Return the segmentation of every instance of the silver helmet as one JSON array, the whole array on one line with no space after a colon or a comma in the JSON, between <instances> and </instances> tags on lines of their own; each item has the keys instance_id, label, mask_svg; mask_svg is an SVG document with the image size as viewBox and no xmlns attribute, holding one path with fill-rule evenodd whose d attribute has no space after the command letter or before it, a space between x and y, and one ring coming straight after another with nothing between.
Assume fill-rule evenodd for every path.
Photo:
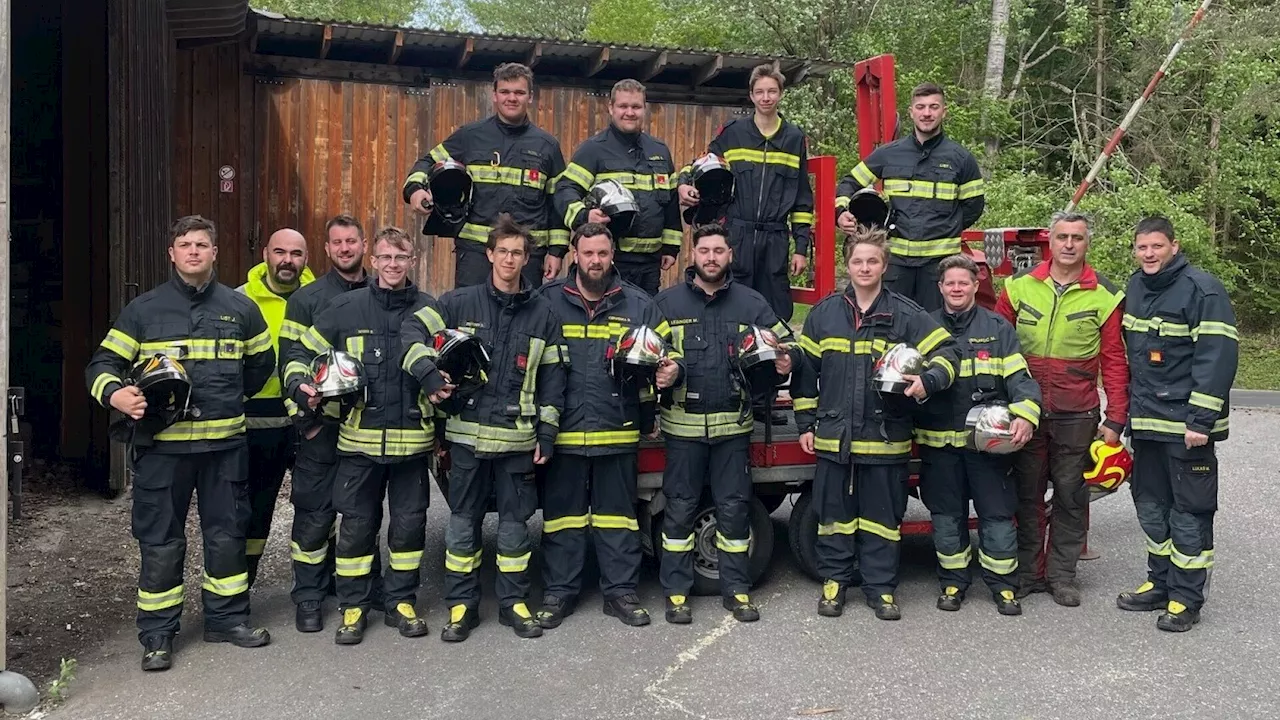
<instances>
[{"instance_id":1,"label":"silver helmet","mask_svg":"<svg viewBox=\"0 0 1280 720\"><path fill-rule=\"evenodd\" d=\"M872 385L877 391L899 394L904 394L910 384L904 376L921 374L924 368L924 357L918 350L904 343L900 343L890 348L875 364L872 374Z\"/></svg>"},{"instance_id":2,"label":"silver helmet","mask_svg":"<svg viewBox=\"0 0 1280 720\"><path fill-rule=\"evenodd\" d=\"M583 200L584 206L588 209L598 209L610 218L609 227L614 239L626 236L639 210L639 205L632 191L616 180L609 179L597 182Z\"/></svg>"},{"instance_id":3,"label":"silver helmet","mask_svg":"<svg viewBox=\"0 0 1280 720\"><path fill-rule=\"evenodd\" d=\"M966 446L971 450L1001 455L1013 453L1020 448L1012 442L1013 433L1012 428L1013 417L1005 403L978 404L971 408L966 417L965 425L966 431Z\"/></svg>"},{"instance_id":4,"label":"silver helmet","mask_svg":"<svg viewBox=\"0 0 1280 720\"><path fill-rule=\"evenodd\" d=\"M332 349L319 355L312 361L310 370L313 378L312 386L320 397L327 399L348 396L365 389L365 373L362 363L351 354L337 349Z\"/></svg>"},{"instance_id":5,"label":"silver helmet","mask_svg":"<svg viewBox=\"0 0 1280 720\"><path fill-rule=\"evenodd\" d=\"M611 375L624 381L637 380L645 382L653 381L660 361L667 355L666 343L659 334L647 326L637 326L625 332L607 352L607 358Z\"/></svg>"}]
</instances>

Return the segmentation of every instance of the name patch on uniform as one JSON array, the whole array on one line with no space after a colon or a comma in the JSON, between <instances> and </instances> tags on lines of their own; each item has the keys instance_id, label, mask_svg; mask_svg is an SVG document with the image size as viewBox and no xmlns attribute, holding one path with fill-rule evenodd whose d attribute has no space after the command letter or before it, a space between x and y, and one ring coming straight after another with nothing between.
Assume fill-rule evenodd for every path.
<instances>
[{"instance_id":1,"label":"name patch on uniform","mask_svg":"<svg viewBox=\"0 0 1280 720\"><path fill-rule=\"evenodd\" d=\"M460 324L462 328L484 328L485 324L482 322L466 321Z\"/></svg>"},{"instance_id":2,"label":"name patch on uniform","mask_svg":"<svg viewBox=\"0 0 1280 720\"><path fill-rule=\"evenodd\" d=\"M669 326L679 326L691 324L698 322L698 318L683 318L681 319L673 319L668 321Z\"/></svg>"},{"instance_id":3,"label":"name patch on uniform","mask_svg":"<svg viewBox=\"0 0 1280 720\"><path fill-rule=\"evenodd\" d=\"M630 318L619 316L608 316L607 319L612 322L625 323L630 323L632 322Z\"/></svg>"},{"instance_id":4,"label":"name patch on uniform","mask_svg":"<svg viewBox=\"0 0 1280 720\"><path fill-rule=\"evenodd\" d=\"M522 149L521 153L532 157L540 159L542 158L542 154L536 150L526 149Z\"/></svg>"},{"instance_id":5,"label":"name patch on uniform","mask_svg":"<svg viewBox=\"0 0 1280 720\"><path fill-rule=\"evenodd\" d=\"M665 159L662 155L658 154L660 155L653 155L649 156L649 160L654 161L660 161Z\"/></svg>"},{"instance_id":6,"label":"name patch on uniform","mask_svg":"<svg viewBox=\"0 0 1280 720\"><path fill-rule=\"evenodd\" d=\"M358 328L355 332L359 335L371 335L375 334L375 330L371 328Z\"/></svg>"},{"instance_id":7,"label":"name patch on uniform","mask_svg":"<svg viewBox=\"0 0 1280 720\"><path fill-rule=\"evenodd\" d=\"M239 321L237 317L233 315L222 315L218 318L222 321L235 323Z\"/></svg>"},{"instance_id":8,"label":"name patch on uniform","mask_svg":"<svg viewBox=\"0 0 1280 720\"><path fill-rule=\"evenodd\" d=\"M938 168L941 169L950 169L950 165L947 163L939 163Z\"/></svg>"},{"instance_id":9,"label":"name patch on uniform","mask_svg":"<svg viewBox=\"0 0 1280 720\"><path fill-rule=\"evenodd\" d=\"M969 339L970 344L981 344L993 342L997 339L994 337L975 337Z\"/></svg>"}]
</instances>

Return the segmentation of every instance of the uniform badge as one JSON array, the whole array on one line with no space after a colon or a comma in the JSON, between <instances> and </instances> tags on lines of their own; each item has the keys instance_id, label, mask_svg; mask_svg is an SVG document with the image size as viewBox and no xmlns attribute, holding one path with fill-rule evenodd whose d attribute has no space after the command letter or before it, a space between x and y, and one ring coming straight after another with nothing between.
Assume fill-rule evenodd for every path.
<instances>
[{"instance_id":1,"label":"uniform badge","mask_svg":"<svg viewBox=\"0 0 1280 720\"><path fill-rule=\"evenodd\" d=\"M664 174L655 176L656 183L659 185L666 185L668 180L667 175Z\"/></svg>"},{"instance_id":2,"label":"uniform badge","mask_svg":"<svg viewBox=\"0 0 1280 720\"><path fill-rule=\"evenodd\" d=\"M982 360L990 360L990 355L989 351L985 350L978 350L976 354L977 359Z\"/></svg>"},{"instance_id":3,"label":"uniform badge","mask_svg":"<svg viewBox=\"0 0 1280 720\"><path fill-rule=\"evenodd\" d=\"M1156 349L1151 349L1149 352L1149 362L1153 365L1162 365L1164 361L1162 350Z\"/></svg>"},{"instance_id":4,"label":"uniform badge","mask_svg":"<svg viewBox=\"0 0 1280 720\"><path fill-rule=\"evenodd\" d=\"M518 369L523 370L527 369L527 362L528 358L527 354L519 354L516 358L516 364Z\"/></svg>"},{"instance_id":5,"label":"uniform badge","mask_svg":"<svg viewBox=\"0 0 1280 720\"><path fill-rule=\"evenodd\" d=\"M540 177L540 172L536 169L529 169L528 174L529 180L533 182L538 182Z\"/></svg>"}]
</instances>

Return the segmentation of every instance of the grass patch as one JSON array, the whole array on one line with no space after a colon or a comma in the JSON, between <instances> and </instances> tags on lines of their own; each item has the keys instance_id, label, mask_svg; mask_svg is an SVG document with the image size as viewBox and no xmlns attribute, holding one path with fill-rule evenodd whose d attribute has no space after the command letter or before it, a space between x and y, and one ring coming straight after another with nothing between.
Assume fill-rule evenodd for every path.
<instances>
[{"instance_id":1,"label":"grass patch","mask_svg":"<svg viewBox=\"0 0 1280 720\"><path fill-rule=\"evenodd\" d=\"M1280 390L1280 333L1271 332L1245 334L1241 336L1239 364L1234 386L1243 389L1266 390Z\"/></svg>"}]
</instances>

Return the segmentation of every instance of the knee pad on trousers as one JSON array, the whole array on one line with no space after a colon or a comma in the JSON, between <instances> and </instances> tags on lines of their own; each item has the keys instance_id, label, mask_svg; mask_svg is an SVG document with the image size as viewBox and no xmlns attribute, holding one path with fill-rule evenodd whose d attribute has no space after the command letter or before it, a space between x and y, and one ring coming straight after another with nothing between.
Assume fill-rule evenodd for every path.
<instances>
[{"instance_id":1,"label":"knee pad on trousers","mask_svg":"<svg viewBox=\"0 0 1280 720\"><path fill-rule=\"evenodd\" d=\"M697 510L698 501L696 499L675 497L677 498L668 498L664 512L664 528L671 531L667 534L674 536L672 532L683 536L692 531L692 523Z\"/></svg>"},{"instance_id":2,"label":"knee pad on trousers","mask_svg":"<svg viewBox=\"0 0 1280 720\"><path fill-rule=\"evenodd\" d=\"M424 544L426 513L411 513L400 515L392 515L388 530L388 546L408 550L414 550L421 549Z\"/></svg>"},{"instance_id":3,"label":"knee pad on trousers","mask_svg":"<svg viewBox=\"0 0 1280 720\"><path fill-rule=\"evenodd\" d=\"M476 518L455 514L451 514L446 528L445 543L448 549L460 552L470 553L479 549L480 544L477 532L477 523Z\"/></svg>"},{"instance_id":4,"label":"knee pad on trousers","mask_svg":"<svg viewBox=\"0 0 1280 720\"><path fill-rule=\"evenodd\" d=\"M1195 515L1175 510L1169 513L1169 533L1174 547L1185 554L1193 555L1198 553L1210 546L1212 541L1205 528Z\"/></svg>"},{"instance_id":5,"label":"knee pad on trousers","mask_svg":"<svg viewBox=\"0 0 1280 720\"><path fill-rule=\"evenodd\" d=\"M187 546L185 540L178 539L159 545L146 545L141 547L141 569L139 586L145 589L166 590L183 582L183 567Z\"/></svg>"},{"instance_id":6,"label":"knee pad on trousers","mask_svg":"<svg viewBox=\"0 0 1280 720\"><path fill-rule=\"evenodd\" d=\"M947 515L933 515L932 519L934 540L936 548L950 554L958 552L966 545L968 530L966 520Z\"/></svg>"},{"instance_id":7,"label":"knee pad on trousers","mask_svg":"<svg viewBox=\"0 0 1280 720\"><path fill-rule=\"evenodd\" d=\"M336 532L335 521L336 511L331 510L301 513L295 513L294 523L293 538L303 550L316 550L325 544Z\"/></svg>"},{"instance_id":8,"label":"knee pad on trousers","mask_svg":"<svg viewBox=\"0 0 1280 720\"><path fill-rule=\"evenodd\" d=\"M988 553L1012 555L1016 553L1017 545L1016 531L1011 519L1005 518L1003 519L985 519L980 522L980 533L983 547Z\"/></svg>"},{"instance_id":9,"label":"knee pad on trousers","mask_svg":"<svg viewBox=\"0 0 1280 720\"><path fill-rule=\"evenodd\" d=\"M750 531L748 506L744 503L732 503L717 512L717 531L725 537L732 539L748 539Z\"/></svg>"},{"instance_id":10,"label":"knee pad on trousers","mask_svg":"<svg viewBox=\"0 0 1280 720\"><path fill-rule=\"evenodd\" d=\"M497 547L498 553L504 555L511 555L522 554L528 550L528 532L527 527L523 522L507 520L509 521L500 521L498 530Z\"/></svg>"},{"instance_id":11,"label":"knee pad on trousers","mask_svg":"<svg viewBox=\"0 0 1280 720\"><path fill-rule=\"evenodd\" d=\"M368 518L344 516L341 525L339 533L339 545L344 548L344 556L358 553L362 554L376 545L375 541L379 530L379 525Z\"/></svg>"},{"instance_id":12,"label":"knee pad on trousers","mask_svg":"<svg viewBox=\"0 0 1280 720\"><path fill-rule=\"evenodd\" d=\"M1136 501L1135 508L1139 523L1146 535L1156 542L1167 540L1170 528L1170 509L1154 502Z\"/></svg>"}]
</instances>

